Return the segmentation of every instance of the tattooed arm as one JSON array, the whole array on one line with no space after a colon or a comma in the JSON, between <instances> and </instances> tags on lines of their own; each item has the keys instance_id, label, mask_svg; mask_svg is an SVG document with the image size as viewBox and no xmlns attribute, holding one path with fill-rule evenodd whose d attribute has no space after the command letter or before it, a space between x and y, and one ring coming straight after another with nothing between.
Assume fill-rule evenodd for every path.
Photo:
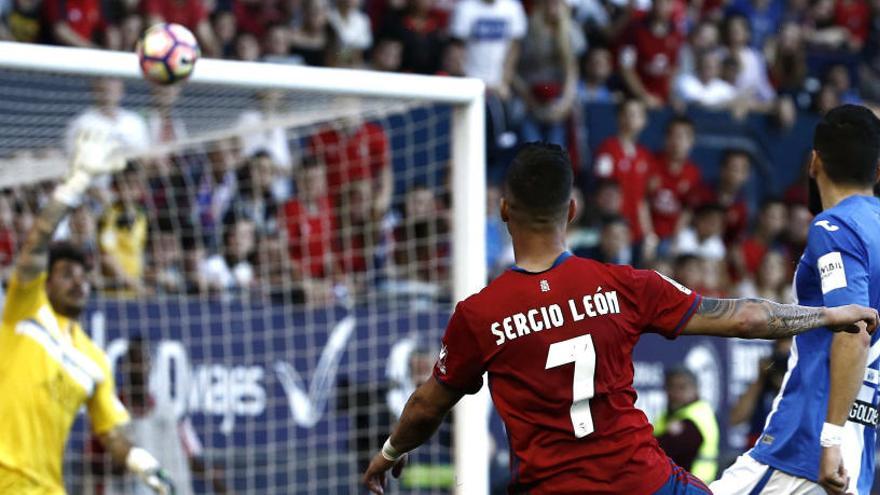
<instances>
[{"instance_id":1,"label":"tattooed arm","mask_svg":"<svg viewBox=\"0 0 880 495\"><path fill-rule=\"evenodd\" d=\"M697 311L681 333L747 338L775 339L792 336L819 327L827 327L832 330L857 333L867 326L868 332L873 332L878 324L878 315L876 310L856 305L850 305L830 308L780 304L761 299L725 299L703 298Z\"/></svg>"}]
</instances>

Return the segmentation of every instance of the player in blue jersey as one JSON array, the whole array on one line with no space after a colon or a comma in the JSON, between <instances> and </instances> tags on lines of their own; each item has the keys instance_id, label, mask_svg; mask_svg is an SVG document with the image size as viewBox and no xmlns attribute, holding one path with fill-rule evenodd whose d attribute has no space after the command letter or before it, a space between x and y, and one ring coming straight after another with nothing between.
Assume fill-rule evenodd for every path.
<instances>
[{"instance_id":1,"label":"player in blue jersey","mask_svg":"<svg viewBox=\"0 0 880 495\"><path fill-rule=\"evenodd\" d=\"M795 337L782 387L756 445L724 473L721 479L709 485L716 495L749 494L797 495L818 493L869 495L874 475L880 372L880 333L835 334L825 329L818 329ZM880 201L872 195L877 180L880 151L880 120L864 107L847 105L828 112L815 131L809 174L815 179L824 211L813 220L805 250L798 264L795 279L795 293L799 304L809 306L836 306L855 303L880 309Z\"/></svg>"}]
</instances>

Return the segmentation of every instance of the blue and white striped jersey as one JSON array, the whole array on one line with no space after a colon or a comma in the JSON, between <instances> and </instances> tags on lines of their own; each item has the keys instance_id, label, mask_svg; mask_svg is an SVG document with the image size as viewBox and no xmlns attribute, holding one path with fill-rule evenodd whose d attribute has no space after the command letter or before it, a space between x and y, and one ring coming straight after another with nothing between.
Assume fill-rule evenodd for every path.
<instances>
[{"instance_id":1,"label":"blue and white striped jersey","mask_svg":"<svg viewBox=\"0 0 880 495\"><path fill-rule=\"evenodd\" d=\"M806 249L798 265L795 277L795 293L800 304L810 306L836 306L855 303L880 309L880 199L864 196L851 196L815 218L810 230ZM821 449L819 437L826 416L829 387L829 356L833 333L826 329L817 329L795 337L788 365L788 370L762 435L750 453L753 458L776 469L812 480L817 481ZM878 423L878 383L880 379L880 332L874 334L862 385L845 427L842 450L845 466L852 480L849 489L860 495L869 495L874 473L876 428Z\"/></svg>"}]
</instances>

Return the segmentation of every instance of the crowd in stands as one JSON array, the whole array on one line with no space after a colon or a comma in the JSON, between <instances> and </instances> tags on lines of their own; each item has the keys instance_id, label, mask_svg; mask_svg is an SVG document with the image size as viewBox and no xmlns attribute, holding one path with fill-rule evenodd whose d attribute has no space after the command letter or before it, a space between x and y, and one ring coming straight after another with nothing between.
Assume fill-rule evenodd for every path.
<instances>
[{"instance_id":1,"label":"crowd in stands","mask_svg":"<svg viewBox=\"0 0 880 495\"><path fill-rule=\"evenodd\" d=\"M753 156L739 148L724 152L718 183L708 183L691 157L696 134L692 121L678 116L668 122L663 149L647 150L639 141L649 111L670 107L680 114L692 107L728 111L736 118L761 113L781 128L790 127L800 113L820 114L842 103L872 104L880 99L880 0L350 0L0 0L0 39L131 51L144 27L159 21L177 22L192 29L208 57L481 78L487 86L489 168L519 141L545 140L569 147L577 169L580 215L570 228L570 247L575 253L604 261L655 268L708 295L753 295L785 300L791 272L805 242L810 217L803 183L794 185L784 198L766 198L755 212L744 199L743 188L753 171ZM437 296L448 291L449 197L437 188L420 185L394 192L388 132L380 122L347 121L320 129L306 139L305 152L293 156L282 129L212 143L203 153L141 161L94 187L88 200L66 221L58 236L73 239L94 254L97 287L118 294L250 292L317 303L378 288ZM143 116L120 107L123 82L105 78L95 82L95 104L68 124L67 147L79 129L109 126L130 151L186 136L185 124L172 111L180 87L155 88L153 108ZM49 185L0 192L0 270L6 270ZM617 104L617 133L592 151L580 138L585 104ZM493 274L512 263L512 250L498 212L499 185L490 185L487 264ZM280 94L268 91L258 94L258 108L242 114L237 125L244 128L273 116Z\"/></svg>"}]
</instances>

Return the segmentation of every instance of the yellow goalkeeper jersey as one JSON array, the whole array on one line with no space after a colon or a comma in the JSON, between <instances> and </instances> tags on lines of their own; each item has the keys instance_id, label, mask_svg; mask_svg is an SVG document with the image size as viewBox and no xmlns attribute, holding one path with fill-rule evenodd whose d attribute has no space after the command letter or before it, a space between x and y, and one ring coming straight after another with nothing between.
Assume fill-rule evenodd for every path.
<instances>
[{"instance_id":1,"label":"yellow goalkeeper jersey","mask_svg":"<svg viewBox=\"0 0 880 495\"><path fill-rule=\"evenodd\" d=\"M45 274L21 285L14 275L8 287L0 328L0 493L53 495L64 494L62 475L63 452L71 426L81 406L86 405L93 431L98 434L105 433L129 420L128 413L116 397L114 381L106 355L90 339L79 324L54 312L48 300L44 286L46 278Z\"/></svg>"}]
</instances>

